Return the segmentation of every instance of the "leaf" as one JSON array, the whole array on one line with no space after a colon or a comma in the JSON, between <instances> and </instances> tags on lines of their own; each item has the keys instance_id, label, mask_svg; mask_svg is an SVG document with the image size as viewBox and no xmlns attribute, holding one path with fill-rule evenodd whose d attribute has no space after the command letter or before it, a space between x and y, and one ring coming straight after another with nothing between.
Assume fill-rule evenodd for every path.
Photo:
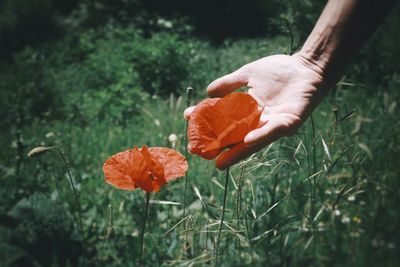
<instances>
[{"instance_id":1,"label":"leaf","mask_svg":"<svg viewBox=\"0 0 400 267\"><path fill-rule=\"evenodd\" d=\"M330 154L329 149L326 143L322 137L321 136L322 143L324 150L325 153L329 161L332 161L331 155Z\"/></svg>"},{"instance_id":2,"label":"leaf","mask_svg":"<svg viewBox=\"0 0 400 267\"><path fill-rule=\"evenodd\" d=\"M368 146L362 143L359 143L358 145L362 151L363 150L366 153L371 160L373 159L373 156L371 151L368 147Z\"/></svg>"},{"instance_id":3,"label":"leaf","mask_svg":"<svg viewBox=\"0 0 400 267\"><path fill-rule=\"evenodd\" d=\"M176 206L182 205L181 203L169 201L161 200L150 200L150 204L168 205L178 205Z\"/></svg>"}]
</instances>

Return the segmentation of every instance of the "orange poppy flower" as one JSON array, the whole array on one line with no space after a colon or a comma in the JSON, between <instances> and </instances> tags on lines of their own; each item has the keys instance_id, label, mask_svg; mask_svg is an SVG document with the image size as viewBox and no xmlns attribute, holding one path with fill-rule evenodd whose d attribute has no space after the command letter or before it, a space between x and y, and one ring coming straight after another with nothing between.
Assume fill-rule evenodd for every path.
<instances>
[{"instance_id":1,"label":"orange poppy flower","mask_svg":"<svg viewBox=\"0 0 400 267\"><path fill-rule=\"evenodd\" d=\"M258 127L260 117L262 112L258 107L257 101L253 97L246 93L233 93L221 98L213 98L207 99L198 104L190 115L188 133L191 153L196 154L206 159L212 159L222 152L222 150L232 145L242 142L245 136L252 130Z\"/></svg>"},{"instance_id":2,"label":"orange poppy flower","mask_svg":"<svg viewBox=\"0 0 400 267\"><path fill-rule=\"evenodd\" d=\"M140 188L147 192L158 192L163 185L172 180L179 177L184 176L187 170L188 166L186 159L179 153L172 149L160 147L154 147L148 148L144 145L140 150L136 145L133 149L127 150L114 155L107 159L103 166L103 170L105 175L105 181L110 184L120 189L129 190Z\"/></svg>"}]
</instances>

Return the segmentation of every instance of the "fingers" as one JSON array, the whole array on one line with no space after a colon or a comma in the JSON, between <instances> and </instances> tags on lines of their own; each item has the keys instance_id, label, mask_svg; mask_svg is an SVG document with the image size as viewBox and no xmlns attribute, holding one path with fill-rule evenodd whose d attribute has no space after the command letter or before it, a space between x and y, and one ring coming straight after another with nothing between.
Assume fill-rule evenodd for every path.
<instances>
[{"instance_id":1,"label":"fingers","mask_svg":"<svg viewBox=\"0 0 400 267\"><path fill-rule=\"evenodd\" d=\"M280 123L275 121L269 121L266 123L261 127L252 131L245 136L244 143L248 146L253 146L260 143L264 143L266 145L277 139L277 138L280 134L282 127Z\"/></svg>"},{"instance_id":2,"label":"fingers","mask_svg":"<svg viewBox=\"0 0 400 267\"><path fill-rule=\"evenodd\" d=\"M195 106L191 106L191 107L186 108L183 115L185 116L183 117L187 120L191 119L190 118L191 113L192 113L195 108Z\"/></svg>"},{"instance_id":3,"label":"fingers","mask_svg":"<svg viewBox=\"0 0 400 267\"><path fill-rule=\"evenodd\" d=\"M210 84L209 85L207 89L209 97L222 97L230 93L239 88L247 85L247 78L243 73L243 72L240 68L239 70L219 78L214 81Z\"/></svg>"},{"instance_id":4,"label":"fingers","mask_svg":"<svg viewBox=\"0 0 400 267\"><path fill-rule=\"evenodd\" d=\"M248 157L252 154L258 151L264 147L264 145L262 144L249 147L244 144L245 143L241 143L237 145L226 151L221 153L217 158L215 162L216 167L221 170L223 170L239 162L239 161Z\"/></svg>"},{"instance_id":5,"label":"fingers","mask_svg":"<svg viewBox=\"0 0 400 267\"><path fill-rule=\"evenodd\" d=\"M289 126L294 124L293 118L286 116L277 115L279 116L267 116L261 119L263 126L248 133L243 142L220 154L216 160L216 167L221 170L222 170L239 162L239 161L248 157L252 154L260 150L278 139L283 136L289 135L291 131Z\"/></svg>"},{"instance_id":6,"label":"fingers","mask_svg":"<svg viewBox=\"0 0 400 267\"><path fill-rule=\"evenodd\" d=\"M264 118L265 122L262 127L256 129L250 132L246 135L244 139L244 143L248 146L252 146L260 144L263 144L264 147L283 136L290 136L296 132L300 125L300 119L294 115L286 114L278 114L280 115L267 116Z\"/></svg>"},{"instance_id":7,"label":"fingers","mask_svg":"<svg viewBox=\"0 0 400 267\"><path fill-rule=\"evenodd\" d=\"M247 85L247 79L244 74L243 68L234 72L219 78L214 81L208 86L207 90L210 97L222 97L226 95L239 88ZM188 120L195 107L194 106L187 108L184 112L184 119Z\"/></svg>"}]
</instances>

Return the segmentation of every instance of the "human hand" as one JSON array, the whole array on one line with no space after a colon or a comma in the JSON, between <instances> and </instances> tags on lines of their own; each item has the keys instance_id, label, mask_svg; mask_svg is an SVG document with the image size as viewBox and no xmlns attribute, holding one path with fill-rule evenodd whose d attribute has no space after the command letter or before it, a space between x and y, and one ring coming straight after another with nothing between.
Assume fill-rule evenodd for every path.
<instances>
[{"instance_id":1,"label":"human hand","mask_svg":"<svg viewBox=\"0 0 400 267\"><path fill-rule=\"evenodd\" d=\"M292 55L294 56L282 55L276 55L263 58L248 64L233 72L214 81L208 86L207 90L210 97L222 97L232 92L241 87L245 86L249 87L248 93L256 99L263 111L260 120L258 128L248 133L244 139L243 143L238 144L223 152L216 159L216 166L220 169L224 169L234 164L247 157L283 136L289 136L293 135L307 118L322 99L325 94L326 90L323 85L322 71L299 54ZM184 111L185 118L189 119L194 107L190 107Z\"/></svg>"}]
</instances>

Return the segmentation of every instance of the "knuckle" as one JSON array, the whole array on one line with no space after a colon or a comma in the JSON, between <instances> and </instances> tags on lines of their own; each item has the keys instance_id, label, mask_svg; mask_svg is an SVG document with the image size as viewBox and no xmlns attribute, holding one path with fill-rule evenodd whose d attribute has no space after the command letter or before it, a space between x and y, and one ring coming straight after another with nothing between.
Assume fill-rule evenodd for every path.
<instances>
[{"instance_id":1,"label":"knuckle","mask_svg":"<svg viewBox=\"0 0 400 267\"><path fill-rule=\"evenodd\" d=\"M246 64L239 68L238 71L243 72L241 73L246 74L250 71L251 65L252 67L251 63L247 63L249 64Z\"/></svg>"},{"instance_id":2,"label":"knuckle","mask_svg":"<svg viewBox=\"0 0 400 267\"><path fill-rule=\"evenodd\" d=\"M228 81L227 76L223 76L221 77L216 81L218 86L225 86L223 85L227 84Z\"/></svg>"},{"instance_id":3,"label":"knuckle","mask_svg":"<svg viewBox=\"0 0 400 267\"><path fill-rule=\"evenodd\" d=\"M248 67L249 66L245 65L243 66L236 71L236 75L238 76L240 80L245 81L247 81L248 74L249 72Z\"/></svg>"}]
</instances>

